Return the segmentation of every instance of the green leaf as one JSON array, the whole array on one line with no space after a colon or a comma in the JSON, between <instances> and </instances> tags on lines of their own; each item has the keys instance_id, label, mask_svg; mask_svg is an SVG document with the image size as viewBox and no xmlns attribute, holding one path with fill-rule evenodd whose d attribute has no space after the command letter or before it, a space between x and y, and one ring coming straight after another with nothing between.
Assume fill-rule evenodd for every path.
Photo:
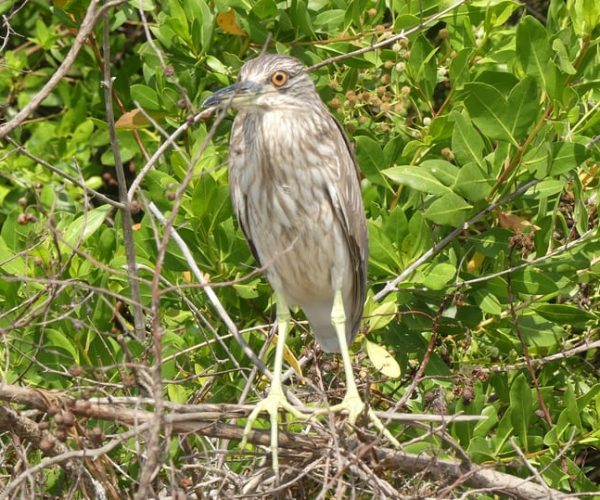
<instances>
[{"instance_id":1,"label":"green leaf","mask_svg":"<svg viewBox=\"0 0 600 500\"><path fill-rule=\"evenodd\" d=\"M541 106L538 99L536 83L533 78L528 77L517 84L512 90L508 98L506 113L504 119L508 126L512 136L518 139L526 135L530 126L536 121L541 110Z\"/></svg>"},{"instance_id":2,"label":"green leaf","mask_svg":"<svg viewBox=\"0 0 600 500\"><path fill-rule=\"evenodd\" d=\"M549 86L548 73L548 64L552 57L552 52L549 43L547 33L543 25L532 16L526 16L520 20L517 27L516 44L516 52L517 58L526 74L532 76L539 81L543 89L548 90Z\"/></svg>"},{"instance_id":3,"label":"green leaf","mask_svg":"<svg viewBox=\"0 0 600 500\"><path fill-rule=\"evenodd\" d=\"M394 319L397 312L398 306L396 302L390 301L392 302L385 302L377 306L370 314L368 319L369 327L369 332L374 331L380 329L384 327Z\"/></svg>"},{"instance_id":4,"label":"green leaf","mask_svg":"<svg viewBox=\"0 0 600 500\"><path fill-rule=\"evenodd\" d=\"M575 169L585 161L589 156L589 150L583 145L575 143L570 143L561 142L553 144L552 163L550 169L550 174L554 176L568 172Z\"/></svg>"},{"instance_id":5,"label":"green leaf","mask_svg":"<svg viewBox=\"0 0 600 500\"><path fill-rule=\"evenodd\" d=\"M67 245L71 247L79 243L83 243L100 228L112 208L110 205L103 205L85 213L71 223L68 228L64 231L64 239Z\"/></svg>"},{"instance_id":6,"label":"green leaf","mask_svg":"<svg viewBox=\"0 0 600 500\"><path fill-rule=\"evenodd\" d=\"M438 180L446 186L450 186L455 182L459 169L448 161L437 159L423 161L420 165L420 167L427 170Z\"/></svg>"},{"instance_id":7,"label":"green leaf","mask_svg":"<svg viewBox=\"0 0 600 500\"><path fill-rule=\"evenodd\" d=\"M597 319L595 315L589 312L567 304L539 304L534 307L534 310L541 316L548 320L558 324L568 324L572 325L583 326L587 321L591 321Z\"/></svg>"},{"instance_id":8,"label":"green leaf","mask_svg":"<svg viewBox=\"0 0 600 500\"><path fill-rule=\"evenodd\" d=\"M558 290L558 288L554 280L545 274L531 268L527 268L513 272L511 276L512 292L534 295L544 295L553 293Z\"/></svg>"},{"instance_id":9,"label":"green leaf","mask_svg":"<svg viewBox=\"0 0 600 500\"><path fill-rule=\"evenodd\" d=\"M445 194L452 194L449 188L445 186L426 169L410 165L403 165L389 168L382 171L385 176L397 183L408 186L416 190L427 193L440 195Z\"/></svg>"},{"instance_id":10,"label":"green leaf","mask_svg":"<svg viewBox=\"0 0 600 500\"><path fill-rule=\"evenodd\" d=\"M79 364L79 352L75 346L71 341L65 334L58 330L54 329L46 329L45 332L47 340L47 345L59 347L65 350L72 356L73 360L76 364Z\"/></svg>"},{"instance_id":11,"label":"green leaf","mask_svg":"<svg viewBox=\"0 0 600 500\"><path fill-rule=\"evenodd\" d=\"M451 62L449 70L449 74L453 89L457 90L462 88L463 84L470 80L469 65L473 52L472 48L466 48L459 51L456 56Z\"/></svg>"},{"instance_id":12,"label":"green leaf","mask_svg":"<svg viewBox=\"0 0 600 500\"><path fill-rule=\"evenodd\" d=\"M483 437L487 436L490 431L495 427L498 422L498 415L496 410L494 406L490 405L485 407L481 412L481 416L487 417L486 419L477 423L473 431L473 436L479 436Z\"/></svg>"},{"instance_id":13,"label":"green leaf","mask_svg":"<svg viewBox=\"0 0 600 500\"><path fill-rule=\"evenodd\" d=\"M560 180L548 179L537 184L527 191L527 195L535 199L547 198L556 194L562 192L565 187L565 180Z\"/></svg>"},{"instance_id":14,"label":"green leaf","mask_svg":"<svg viewBox=\"0 0 600 500\"><path fill-rule=\"evenodd\" d=\"M183 404L187 403L188 399L186 388L182 385L178 384L167 384L167 390L169 397L170 401L176 403Z\"/></svg>"},{"instance_id":15,"label":"green leaf","mask_svg":"<svg viewBox=\"0 0 600 500\"><path fill-rule=\"evenodd\" d=\"M369 137L365 136L355 136L357 159L361 172L372 182L381 185L386 185L385 181L381 175L381 168L385 164L383 152L379 144Z\"/></svg>"},{"instance_id":16,"label":"green leaf","mask_svg":"<svg viewBox=\"0 0 600 500\"><path fill-rule=\"evenodd\" d=\"M552 42L552 48L558 56L558 63L560 68L562 72L571 75L577 74L577 71L572 64L568 54L567 49L563 42L558 37Z\"/></svg>"},{"instance_id":17,"label":"green leaf","mask_svg":"<svg viewBox=\"0 0 600 500\"><path fill-rule=\"evenodd\" d=\"M160 110L160 105L158 96L155 90L145 85L139 84L131 85L130 90L132 99L138 103L140 107L146 110L155 111Z\"/></svg>"},{"instance_id":18,"label":"green leaf","mask_svg":"<svg viewBox=\"0 0 600 500\"><path fill-rule=\"evenodd\" d=\"M399 365L392 355L383 347L366 339L365 343L367 355L376 369L388 378L399 378L401 374L401 370Z\"/></svg>"},{"instance_id":19,"label":"green leaf","mask_svg":"<svg viewBox=\"0 0 600 500\"><path fill-rule=\"evenodd\" d=\"M483 171L480 166L474 163L468 163L459 170L453 190L471 202L476 202L485 199L490 192L494 183L494 179Z\"/></svg>"},{"instance_id":20,"label":"green leaf","mask_svg":"<svg viewBox=\"0 0 600 500\"><path fill-rule=\"evenodd\" d=\"M533 405L531 391L527 379L522 372L514 379L510 389L511 422L519 437L521 446L528 452L528 433L529 423L532 417Z\"/></svg>"},{"instance_id":21,"label":"green leaf","mask_svg":"<svg viewBox=\"0 0 600 500\"><path fill-rule=\"evenodd\" d=\"M428 207L424 214L426 218L437 224L446 225L457 227L461 225L466 219L467 214L471 210L472 206L467 203L463 198L453 193L448 193L435 201Z\"/></svg>"},{"instance_id":22,"label":"green leaf","mask_svg":"<svg viewBox=\"0 0 600 500\"><path fill-rule=\"evenodd\" d=\"M456 159L461 166L471 162L474 162L482 168L485 166L483 159L484 142L476 129L466 117L459 113L454 113L452 117L454 121L454 126L452 138L452 149Z\"/></svg>"},{"instance_id":23,"label":"green leaf","mask_svg":"<svg viewBox=\"0 0 600 500\"><path fill-rule=\"evenodd\" d=\"M9 248L4 239L0 236L0 269L1 269L10 274L17 276L24 276L26 273L26 269L25 262L22 256L16 254Z\"/></svg>"},{"instance_id":24,"label":"green leaf","mask_svg":"<svg viewBox=\"0 0 600 500\"><path fill-rule=\"evenodd\" d=\"M510 142L514 145L519 146L512 134L510 125L504 120L507 112L507 102L503 95L495 88L490 85L476 82L478 83L470 83L465 85L466 98L464 102L468 112L473 121L482 132L485 135L493 139Z\"/></svg>"},{"instance_id":25,"label":"green leaf","mask_svg":"<svg viewBox=\"0 0 600 500\"><path fill-rule=\"evenodd\" d=\"M420 281L423 285L432 290L442 290L448 282L454 278L456 274L456 269L454 265L447 263L439 263L432 266L428 265L423 269L420 270L425 277Z\"/></svg>"},{"instance_id":26,"label":"green leaf","mask_svg":"<svg viewBox=\"0 0 600 500\"><path fill-rule=\"evenodd\" d=\"M600 4L595 0L572 0L567 3L568 7L568 11L573 23L576 33L581 36L591 35L596 26L600 23Z\"/></svg>"}]
</instances>

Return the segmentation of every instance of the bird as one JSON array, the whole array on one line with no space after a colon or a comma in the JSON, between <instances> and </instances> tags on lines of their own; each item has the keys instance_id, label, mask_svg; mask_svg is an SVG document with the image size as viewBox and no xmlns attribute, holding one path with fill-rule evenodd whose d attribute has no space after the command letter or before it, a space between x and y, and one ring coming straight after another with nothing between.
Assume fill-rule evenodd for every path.
<instances>
[{"instance_id":1,"label":"bird","mask_svg":"<svg viewBox=\"0 0 600 500\"><path fill-rule=\"evenodd\" d=\"M296 57L276 54L263 54L244 63L234 84L216 91L203 102L204 108L225 109L232 108L238 112L232 124L229 147L228 174L231 198L239 225L257 262L261 266L274 293L276 308L277 340L272 382L267 397L257 403L247 420L241 444L243 448L259 413L266 412L270 414L272 467L278 474L278 411L282 409L303 420L309 416L290 404L283 391L281 376L284 349L290 321L290 305L303 311L322 351L341 353L346 379L346 393L342 402L326 410L333 412L346 412L351 426L365 409L369 419L394 445L399 444L371 409L366 407L358 391L348 350L360 326L367 289L368 233L360 186L360 175L351 144L342 127L321 99L305 65Z\"/></svg>"}]
</instances>

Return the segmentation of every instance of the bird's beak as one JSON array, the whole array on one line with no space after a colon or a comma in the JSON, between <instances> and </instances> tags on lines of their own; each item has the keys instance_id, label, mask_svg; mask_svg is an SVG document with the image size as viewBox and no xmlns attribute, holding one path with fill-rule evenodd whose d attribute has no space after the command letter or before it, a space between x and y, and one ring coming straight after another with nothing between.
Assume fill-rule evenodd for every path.
<instances>
[{"instance_id":1,"label":"bird's beak","mask_svg":"<svg viewBox=\"0 0 600 500\"><path fill-rule=\"evenodd\" d=\"M203 102L203 108L216 107L223 107L228 106L237 107L251 104L262 91L262 85L249 81L247 82L239 82L219 90L214 93Z\"/></svg>"}]
</instances>

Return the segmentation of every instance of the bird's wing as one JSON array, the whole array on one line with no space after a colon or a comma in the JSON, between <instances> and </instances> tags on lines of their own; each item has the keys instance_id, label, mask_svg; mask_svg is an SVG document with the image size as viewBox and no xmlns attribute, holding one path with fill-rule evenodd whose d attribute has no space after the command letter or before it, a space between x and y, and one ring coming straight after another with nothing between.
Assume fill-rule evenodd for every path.
<instances>
[{"instance_id":1,"label":"bird's wing","mask_svg":"<svg viewBox=\"0 0 600 500\"><path fill-rule=\"evenodd\" d=\"M244 235L250 249L257 263L262 267L262 264L249 230L248 213L248 196L240 190L239 182L237 178L237 170L231 163L230 158L229 181L232 204L235 211L238 223ZM239 113L234 120L231 132L230 149L242 143L243 139L243 128L241 125L243 121Z\"/></svg>"},{"instance_id":2,"label":"bird's wing","mask_svg":"<svg viewBox=\"0 0 600 500\"><path fill-rule=\"evenodd\" d=\"M335 213L342 227L347 244L354 273L353 293L351 311L345 311L351 321L353 335L357 332L362 316L367 286L368 236L365 216L361 193L359 172L352 146L341 125L334 117L330 115L335 127L332 133L339 132L343 140L343 145L338 141L341 149L338 155L338 178L335 186L329 186L329 196Z\"/></svg>"}]
</instances>

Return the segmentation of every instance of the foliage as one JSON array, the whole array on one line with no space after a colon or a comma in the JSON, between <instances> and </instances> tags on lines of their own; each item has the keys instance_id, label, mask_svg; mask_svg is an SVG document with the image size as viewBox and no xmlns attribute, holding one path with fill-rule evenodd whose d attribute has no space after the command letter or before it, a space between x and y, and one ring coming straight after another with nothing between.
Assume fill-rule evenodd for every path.
<instances>
[{"instance_id":1,"label":"foliage","mask_svg":"<svg viewBox=\"0 0 600 500\"><path fill-rule=\"evenodd\" d=\"M600 361L599 340L600 246L598 240L600 59L598 52L600 5L592 0L550 0L547 12L535 17L511 0L472 0L392 44L319 67L312 74L319 93L355 142L370 233L369 293L363 326L352 351L362 374L368 373L372 407L383 411L403 398L407 412L482 415L482 421L450 424L448 432L472 460L525 478L531 475L523 456L551 488L567 492L597 491L600 478L593 464L600 448ZM251 348L269 364L274 349L266 341L273 315L269 285L253 269L255 264L234 219L228 194L226 160L230 116L211 132L212 120L190 125L147 173L132 203L134 248L147 336L135 335L122 212L93 196L92 189L118 200L118 179L103 96L103 38L101 21L64 77L31 116L0 144L0 351L2 383L65 391L73 397L150 395L145 379L158 357L152 342L161 338L164 399L177 403L243 403L246 383L254 383L250 399L254 400L266 386L200 285L180 248L170 241L160 271L160 308L153 308L163 229L147 208L151 201L167 216L176 210L174 226ZM292 54L309 65L376 43L413 28L451 4L437 1L329 0L306 1L146 0L119 5L110 13L111 68L119 150L129 185L151 156L214 90L234 82L241 65L269 43L269 51ZM54 4L5 2L0 8L12 27L1 57L0 87L2 119L7 122L36 95L65 59L87 8L87 2L55 0ZM209 438L188 436L169 442L165 461L177 470L175 477L197 484L202 476L181 467L205 457L207 470L218 462L214 453L191 455L213 445ZM389 423L389 429L406 444L406 451L454 457L446 440L419 427ZM117 488L132 493L142 466L131 443L114 448L109 455L123 472ZM314 346L305 322L297 323L285 357L292 366ZM456 236L392 290L383 286L455 229L465 227ZM338 401L342 368L330 362L323 372L321 403ZM7 431L0 438L4 450L3 475L17 474L18 448ZM226 460L230 472L241 475L246 467L259 467L255 457L241 454ZM81 421L77 432L121 432L116 422ZM55 495L67 494L56 474L47 474L37 488ZM428 361L414 393L407 392L425 355ZM318 385L317 364L311 360L304 374ZM82 445L72 432L62 436L72 448ZM294 384L294 391L314 402L315 394ZM51 416L39 415L38 420L61 432ZM386 480L400 489L404 481L390 473ZM534 181L522 195L510 197L520 185ZM434 495L437 485L413 485ZM166 468L159 476L165 484L173 480ZM506 197L509 201L486 211L486 207ZM319 485L306 483L307 491L318 491ZM42 458L31 453L29 464Z\"/></svg>"}]
</instances>

